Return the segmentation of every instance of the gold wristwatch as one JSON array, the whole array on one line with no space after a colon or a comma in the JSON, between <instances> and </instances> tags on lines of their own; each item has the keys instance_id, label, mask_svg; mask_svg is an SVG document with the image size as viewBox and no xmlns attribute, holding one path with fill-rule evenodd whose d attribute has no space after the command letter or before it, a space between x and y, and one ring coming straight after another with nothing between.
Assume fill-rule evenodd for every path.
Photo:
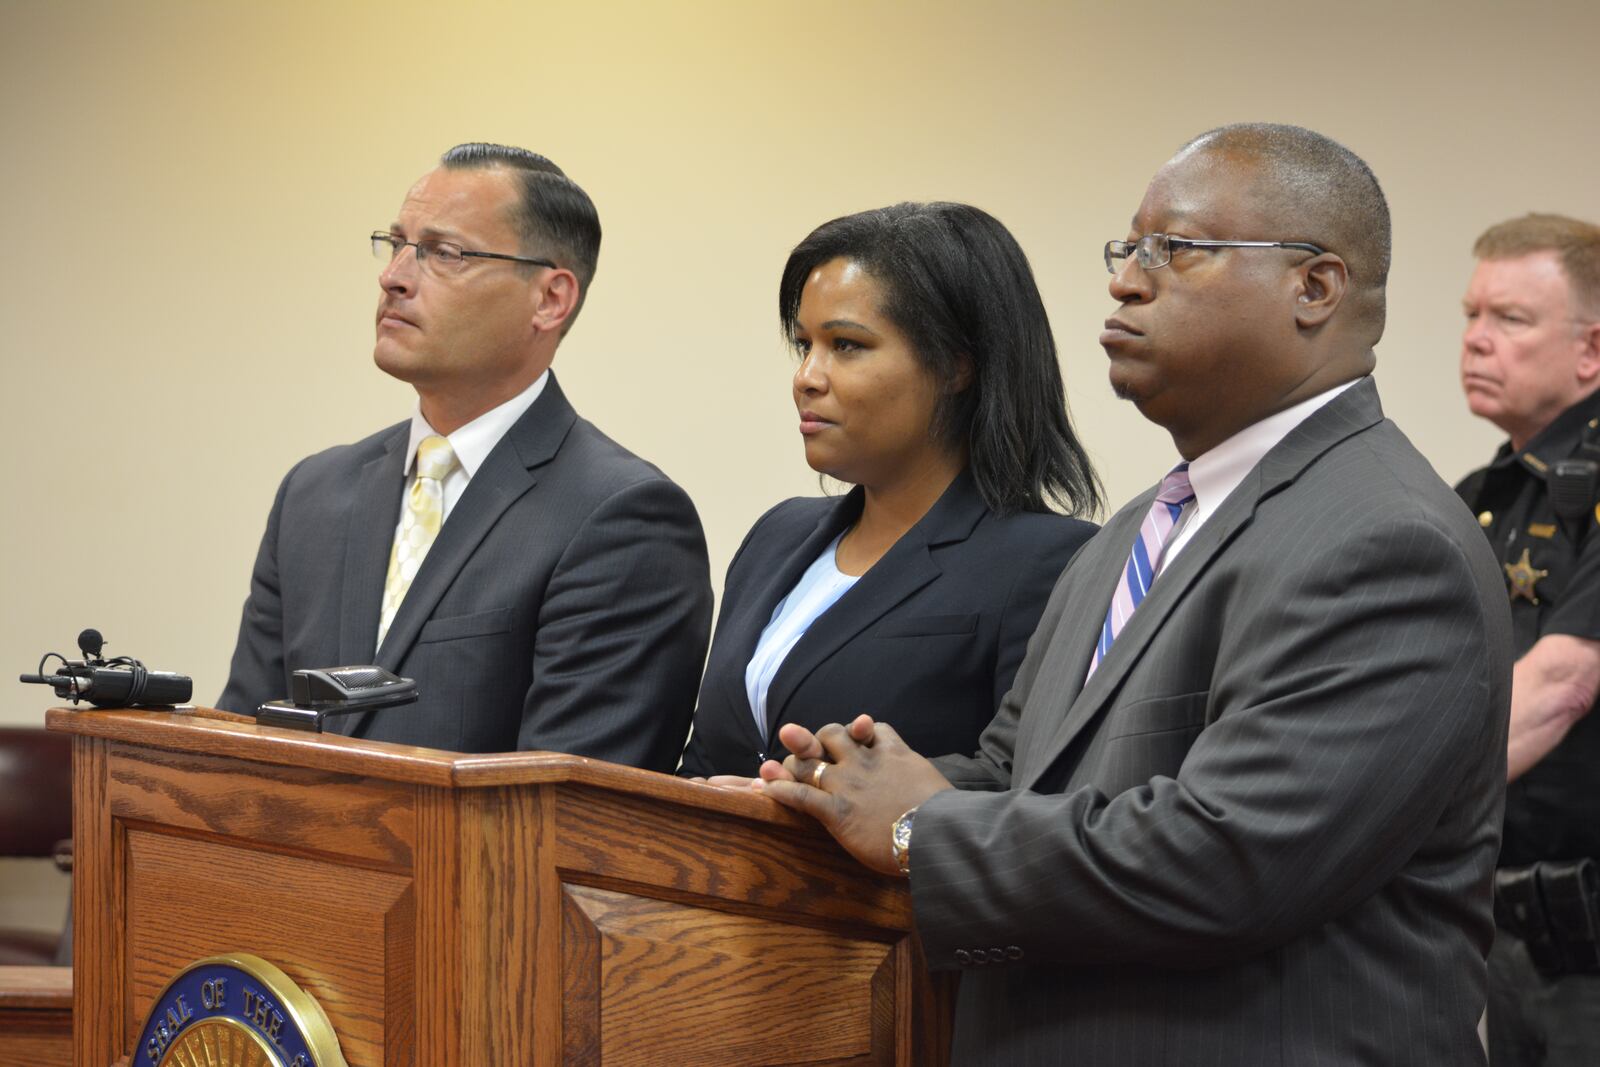
<instances>
[{"instance_id":1,"label":"gold wristwatch","mask_svg":"<svg viewBox=\"0 0 1600 1067\"><path fill-rule=\"evenodd\" d=\"M913 819L918 806L914 806L897 818L892 827L892 849L899 871L903 875L909 875L910 849Z\"/></svg>"}]
</instances>

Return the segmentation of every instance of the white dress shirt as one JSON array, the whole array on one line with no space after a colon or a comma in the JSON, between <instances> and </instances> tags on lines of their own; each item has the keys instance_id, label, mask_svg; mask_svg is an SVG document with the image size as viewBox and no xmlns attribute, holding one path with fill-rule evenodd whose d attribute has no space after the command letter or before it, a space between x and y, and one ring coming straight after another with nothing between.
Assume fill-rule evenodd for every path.
<instances>
[{"instance_id":1,"label":"white dress shirt","mask_svg":"<svg viewBox=\"0 0 1600 1067\"><path fill-rule=\"evenodd\" d=\"M441 525L447 519L473 476L504 436L538 398L550 377L547 369L523 392L480 416L446 436L458 461L443 483L443 510ZM412 415L404 469L406 478L393 536L399 536L407 499L416 477L416 455L421 441L437 433L420 411L420 400Z\"/></svg>"},{"instance_id":2,"label":"white dress shirt","mask_svg":"<svg viewBox=\"0 0 1600 1067\"><path fill-rule=\"evenodd\" d=\"M508 431L538 398L550 377L548 369L523 392L480 416L446 436L459 463L444 480L443 519L447 519L473 475ZM396 535L405 509L404 501L415 479L415 460L420 441L437 433L429 424L421 412L419 402L412 415L404 469L406 480L399 516L396 521Z\"/></svg>"}]
</instances>

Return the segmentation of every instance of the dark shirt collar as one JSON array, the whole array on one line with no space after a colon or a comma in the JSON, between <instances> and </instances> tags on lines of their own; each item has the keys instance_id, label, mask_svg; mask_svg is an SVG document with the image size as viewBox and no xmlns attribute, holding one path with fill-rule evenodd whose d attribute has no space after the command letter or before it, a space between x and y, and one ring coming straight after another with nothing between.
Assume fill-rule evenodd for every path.
<instances>
[{"instance_id":1,"label":"dark shirt collar","mask_svg":"<svg viewBox=\"0 0 1600 1067\"><path fill-rule=\"evenodd\" d=\"M1537 477L1544 479L1555 462L1571 457L1577 451L1584 430L1591 422L1600 422L1600 389L1562 412L1519 451L1514 453L1509 441L1503 443L1490 467L1501 468L1515 462Z\"/></svg>"}]
</instances>

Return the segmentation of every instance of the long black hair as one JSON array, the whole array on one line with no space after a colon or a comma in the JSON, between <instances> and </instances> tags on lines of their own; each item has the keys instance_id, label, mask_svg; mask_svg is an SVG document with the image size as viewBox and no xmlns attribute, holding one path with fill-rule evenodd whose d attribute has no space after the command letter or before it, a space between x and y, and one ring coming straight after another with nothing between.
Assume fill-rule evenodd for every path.
<instances>
[{"instance_id":1,"label":"long black hair","mask_svg":"<svg viewBox=\"0 0 1600 1067\"><path fill-rule=\"evenodd\" d=\"M935 439L953 447L965 444L975 482L987 506L997 514L1050 510L1053 504L1075 515L1093 515L1103 503L1100 483L1070 423L1053 334L1027 258L1009 231L987 212L961 203L901 203L834 219L813 230L790 254L780 281L779 310L783 333L793 343L801 295L814 269L837 258L854 261L881 285L885 294L884 314L908 337L918 360L938 382L953 382L970 361L972 382L965 390L944 392L933 419Z\"/></svg>"}]
</instances>

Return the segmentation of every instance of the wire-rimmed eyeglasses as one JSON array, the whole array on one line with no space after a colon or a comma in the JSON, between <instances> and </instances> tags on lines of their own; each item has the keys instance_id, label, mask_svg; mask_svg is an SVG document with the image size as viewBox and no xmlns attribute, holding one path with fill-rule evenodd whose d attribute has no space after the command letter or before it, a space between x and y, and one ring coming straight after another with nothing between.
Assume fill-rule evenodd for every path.
<instances>
[{"instance_id":1,"label":"wire-rimmed eyeglasses","mask_svg":"<svg viewBox=\"0 0 1600 1067\"><path fill-rule=\"evenodd\" d=\"M385 263L392 262L404 247L414 247L419 264L442 273L460 272L468 258L504 260L555 269L558 265L547 259L516 256L507 254L468 250L452 242L427 237L418 241L407 241L400 235L385 231L375 231L369 236L374 257Z\"/></svg>"},{"instance_id":2,"label":"wire-rimmed eyeglasses","mask_svg":"<svg viewBox=\"0 0 1600 1067\"><path fill-rule=\"evenodd\" d=\"M1104 258L1108 272L1116 274L1122 261L1132 255L1142 269L1151 270L1169 265L1173 252L1187 248L1219 248L1230 247L1253 248L1285 248L1305 251L1320 255L1325 253L1325 249L1307 242L1278 241L1206 240L1185 239L1157 233L1146 235L1133 242L1115 240L1107 242L1104 248Z\"/></svg>"}]
</instances>

